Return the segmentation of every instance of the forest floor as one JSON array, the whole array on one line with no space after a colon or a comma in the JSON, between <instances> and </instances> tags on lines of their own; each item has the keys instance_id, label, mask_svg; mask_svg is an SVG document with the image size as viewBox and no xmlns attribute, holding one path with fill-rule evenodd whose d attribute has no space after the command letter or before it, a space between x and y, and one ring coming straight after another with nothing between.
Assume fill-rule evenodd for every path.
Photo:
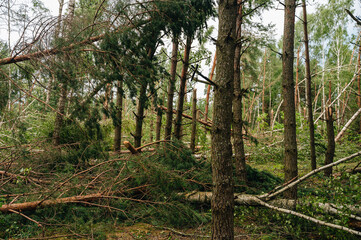
<instances>
[{"instance_id":1,"label":"forest floor","mask_svg":"<svg viewBox=\"0 0 361 240\"><path fill-rule=\"evenodd\" d=\"M166 146L155 151L132 156L126 154L120 155L111 155L107 159L99 160L100 155L87 155L89 147L85 146L86 150L70 147L63 152L52 150L51 146L44 145L32 150L16 149L2 151L3 156L8 158L11 165L5 170L14 175L4 175L1 180L2 188L0 198L0 205L15 202L29 202L47 198L53 199L104 192L104 186L110 193L109 198L102 198L89 203L79 201L23 212L25 216L18 214L0 214L0 239L122 239L126 240L141 239L173 239L208 239L211 232L211 212L209 203L190 203L176 196L176 192L211 191L211 172L209 150L203 153L204 157L194 159L187 148L176 145ZM352 235L325 227L320 227L313 223L296 217L259 206L235 206L235 239L330 239L356 239ZM262 139L258 145L252 144L247 145L247 158L249 182L247 187L242 183L236 182L235 192L256 195L266 193L283 183L282 142L274 145L275 140L269 141ZM300 201L340 203L341 204L360 204L361 195L360 174L344 175L346 169L354 169L360 162L359 158L335 167L333 177L328 179L321 172L299 185ZM324 216L317 207L300 207L296 211L321 219L360 230L361 222L351 221L347 218ZM306 151L308 144L300 144L299 176L303 176L311 170ZM339 148L334 161L360 150L359 143L354 144L348 143ZM324 156L319 153L317 165L323 166ZM42 227L37 226L36 222L41 223Z\"/></svg>"},{"instance_id":2,"label":"forest floor","mask_svg":"<svg viewBox=\"0 0 361 240\"><path fill-rule=\"evenodd\" d=\"M114 240L116 239L127 240L147 240L145 239L154 240L176 240L195 239L199 239L201 240L210 238L210 224L194 229L183 229L181 230L163 227L155 227L149 224L139 223L134 225L126 227L117 227L114 233L108 234L106 238ZM259 239L263 234L249 234L242 228L236 225L235 229L235 239L255 239Z\"/></svg>"}]
</instances>

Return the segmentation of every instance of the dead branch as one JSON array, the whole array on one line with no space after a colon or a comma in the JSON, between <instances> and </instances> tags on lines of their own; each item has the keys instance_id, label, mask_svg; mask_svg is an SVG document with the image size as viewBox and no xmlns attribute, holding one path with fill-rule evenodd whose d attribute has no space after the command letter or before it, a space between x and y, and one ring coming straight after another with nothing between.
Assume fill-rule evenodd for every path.
<instances>
[{"instance_id":1,"label":"dead branch","mask_svg":"<svg viewBox=\"0 0 361 240\"><path fill-rule=\"evenodd\" d=\"M361 107L350 119L345 125L342 129L337 135L335 139L335 143L336 142L342 137L344 133L347 129L358 116L361 112Z\"/></svg>"},{"instance_id":2,"label":"dead branch","mask_svg":"<svg viewBox=\"0 0 361 240\"><path fill-rule=\"evenodd\" d=\"M278 211L296 216L316 223L322 225L341 230L343 230L352 234L361 236L361 232L356 231L349 228L319 220L306 215L301 213L296 212L289 209L294 209L294 208L298 201L287 199L283 199L273 200L268 203L264 202L256 196L252 195L240 194L235 194L235 204L239 205L254 206L264 206ZM186 194L180 193L187 201L195 202L210 203L212 196L212 192L193 192ZM339 215L343 213L335 208L330 204L324 204L320 203L316 205L328 213ZM352 214L347 216L357 220L361 218ZM303 203L303 205L308 204L310 203Z\"/></svg>"},{"instance_id":3,"label":"dead branch","mask_svg":"<svg viewBox=\"0 0 361 240\"><path fill-rule=\"evenodd\" d=\"M279 207L274 206L263 201L257 198L255 198L255 201L261 205L277 211L289 214L308 220L317 224L345 231L355 235L361 236L361 232L345 227L331 223L326 222L306 215L301 213L295 212L295 211Z\"/></svg>"},{"instance_id":4,"label":"dead branch","mask_svg":"<svg viewBox=\"0 0 361 240\"><path fill-rule=\"evenodd\" d=\"M312 171L295 181L289 184L277 191L273 193L260 196L258 196L262 199L268 200L283 192L292 187L296 185L313 175L325 169L335 166L352 159L361 155L361 151L358 152L353 154L347 157L341 159L337 161L321 167Z\"/></svg>"},{"instance_id":5,"label":"dead branch","mask_svg":"<svg viewBox=\"0 0 361 240\"><path fill-rule=\"evenodd\" d=\"M93 201L97 199L102 198L105 196L100 193L95 193L97 194L93 194L81 196L68 197L51 200L38 201L19 203L9 204L5 204L0 207L0 212L6 213L10 212L19 211L25 211L34 210L39 207L53 206L59 204L70 203L82 201L82 202Z\"/></svg>"},{"instance_id":6,"label":"dead branch","mask_svg":"<svg viewBox=\"0 0 361 240\"><path fill-rule=\"evenodd\" d=\"M206 126L211 127L212 127L212 123L205 122L205 121L201 119L197 119L198 122ZM192 120L192 116L182 113L182 116L185 118ZM166 107L162 106L158 106L158 108L164 111L167 111L168 109ZM177 113L176 110L173 110L174 115L175 114Z\"/></svg>"},{"instance_id":7,"label":"dead branch","mask_svg":"<svg viewBox=\"0 0 361 240\"><path fill-rule=\"evenodd\" d=\"M8 176L9 177L13 179L16 179L21 178L23 180L28 180L32 182L39 183L43 183L48 184L52 182L48 181L42 180L27 176L24 176L12 173L5 171L1 171L0 169L0 175Z\"/></svg>"},{"instance_id":8,"label":"dead branch","mask_svg":"<svg viewBox=\"0 0 361 240\"><path fill-rule=\"evenodd\" d=\"M37 221L31 218L20 212L16 211L12 209L10 209L9 212L12 212L17 214L29 220L30 221L35 223L36 225L37 223L37 226L42 228L43 226Z\"/></svg>"}]
</instances>

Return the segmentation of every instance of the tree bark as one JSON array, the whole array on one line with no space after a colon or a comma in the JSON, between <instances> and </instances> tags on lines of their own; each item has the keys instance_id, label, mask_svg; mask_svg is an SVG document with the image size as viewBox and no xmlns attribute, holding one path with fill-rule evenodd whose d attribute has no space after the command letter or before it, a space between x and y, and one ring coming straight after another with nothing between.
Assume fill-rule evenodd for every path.
<instances>
[{"instance_id":1,"label":"tree bark","mask_svg":"<svg viewBox=\"0 0 361 240\"><path fill-rule=\"evenodd\" d=\"M204 119L206 123L208 120L209 104L209 100L211 88L211 85L208 85L207 90L206 97L205 110L205 114ZM216 54L215 54L213 62L212 68L209 79L212 81L213 79L217 59Z\"/></svg>"},{"instance_id":2,"label":"tree bark","mask_svg":"<svg viewBox=\"0 0 361 240\"><path fill-rule=\"evenodd\" d=\"M187 73L189 65L189 59L192 41L192 37L191 36L187 36L186 41L186 47L185 45L183 64L181 76L180 81L179 95L178 97L177 112L175 120L174 137L176 139L180 139L181 137L182 116L185 94L187 75Z\"/></svg>"},{"instance_id":3,"label":"tree bark","mask_svg":"<svg viewBox=\"0 0 361 240\"><path fill-rule=\"evenodd\" d=\"M357 101L357 105L360 110L361 108L361 84L360 86L361 78L359 73L357 76L357 94L358 92ZM357 66L358 72L360 72L361 66L361 40L359 43L358 57L357 60ZM359 133L361 133L361 118L359 118Z\"/></svg>"},{"instance_id":4,"label":"tree bark","mask_svg":"<svg viewBox=\"0 0 361 240\"><path fill-rule=\"evenodd\" d=\"M327 109L326 116L327 136L328 143L327 148L327 150L325 156L325 165L331 164L333 161L335 150L335 145L334 128L333 121L334 123L333 116L332 107L330 107ZM332 168L328 168L324 170L325 176L330 177L332 174Z\"/></svg>"},{"instance_id":5,"label":"tree bark","mask_svg":"<svg viewBox=\"0 0 361 240\"><path fill-rule=\"evenodd\" d=\"M298 176L297 157L296 126L294 92L294 77L293 73L294 53L294 32L295 16L296 0L285 0L284 34L283 45L282 63L283 67L282 74L283 78L282 85L282 90L284 102L284 142L285 154L284 158L285 170L285 183ZM286 198L295 199L297 198L297 188L296 186L284 193Z\"/></svg>"},{"instance_id":6,"label":"tree bark","mask_svg":"<svg viewBox=\"0 0 361 240\"><path fill-rule=\"evenodd\" d=\"M247 182L246 165L246 160L244 148L243 135L242 131L243 127L242 110L242 96L241 81L240 66L241 48L242 48L241 44L237 44L235 49L234 68L234 85L233 108L233 143L235 154L235 161L237 177L238 177L240 181ZM242 8L243 4L239 0L238 5L238 12L236 24L236 29L237 39L241 39L242 15Z\"/></svg>"},{"instance_id":7,"label":"tree bark","mask_svg":"<svg viewBox=\"0 0 361 240\"><path fill-rule=\"evenodd\" d=\"M195 146L196 146L195 142L196 138L197 122L197 89L193 89L192 109L192 126L191 137L190 148L193 153L195 152Z\"/></svg>"},{"instance_id":8,"label":"tree bark","mask_svg":"<svg viewBox=\"0 0 361 240\"><path fill-rule=\"evenodd\" d=\"M171 64L171 68L170 73L171 77L169 81L168 89L167 106L166 120L165 129L165 139L170 141L171 137L172 128L173 112L173 103L174 93L176 78L177 61L178 47L179 43L178 41L178 37L174 36L173 38L172 53Z\"/></svg>"},{"instance_id":9,"label":"tree bark","mask_svg":"<svg viewBox=\"0 0 361 240\"><path fill-rule=\"evenodd\" d=\"M157 114L156 121L156 141L159 141L161 137L161 133L162 119L163 112L161 108L160 107L156 105L155 107L156 109ZM164 96L163 98L163 103L164 101Z\"/></svg>"},{"instance_id":10,"label":"tree bark","mask_svg":"<svg viewBox=\"0 0 361 240\"><path fill-rule=\"evenodd\" d=\"M234 239L234 222L233 218L234 208L233 183L232 174L232 151L231 140L232 108L234 82L234 66L228 63L234 63L236 43L237 0L219 1L219 15L218 36L216 50L217 58L217 70L216 81L217 87L215 88L213 110L212 143L212 148L211 152L212 158L212 177L213 181L212 216L212 239L219 239L230 240Z\"/></svg>"},{"instance_id":11,"label":"tree bark","mask_svg":"<svg viewBox=\"0 0 361 240\"><path fill-rule=\"evenodd\" d=\"M310 135L310 140L311 164L311 168L312 170L316 169L316 160L315 145L314 124L313 118L312 103L312 92L311 88L312 84L311 79L310 62L309 51L309 47L308 42L309 44L308 33L307 24L308 24L307 20L306 1L304 0L302 2L303 9L303 13L304 21L303 19L304 27L304 31L305 53L306 75L306 83L307 87L306 88L306 101L308 113L308 120Z\"/></svg>"},{"instance_id":12,"label":"tree bark","mask_svg":"<svg viewBox=\"0 0 361 240\"><path fill-rule=\"evenodd\" d=\"M123 93L123 80L118 80L117 86L117 90L116 109L116 118L114 122L115 129L114 142L114 151L120 151L121 149L121 137L122 121L122 117Z\"/></svg>"},{"instance_id":13,"label":"tree bark","mask_svg":"<svg viewBox=\"0 0 361 240\"><path fill-rule=\"evenodd\" d=\"M136 118L136 127L134 135L134 145L136 148L141 146L142 133L142 129L144 116L144 111L147 98L146 93L147 85L146 83L142 83L142 84L140 87L139 97L137 107L137 113L135 114Z\"/></svg>"}]
</instances>

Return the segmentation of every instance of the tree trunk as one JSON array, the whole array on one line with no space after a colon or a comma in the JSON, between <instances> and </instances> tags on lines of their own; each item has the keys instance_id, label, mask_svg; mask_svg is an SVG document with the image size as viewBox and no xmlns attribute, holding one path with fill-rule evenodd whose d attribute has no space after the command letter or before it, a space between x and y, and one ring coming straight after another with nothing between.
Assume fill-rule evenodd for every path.
<instances>
[{"instance_id":1,"label":"tree trunk","mask_svg":"<svg viewBox=\"0 0 361 240\"><path fill-rule=\"evenodd\" d=\"M283 65L282 76L283 74L282 89L284 104L284 145L285 151L284 155L285 173L285 182L288 182L298 176L297 157L296 126L294 94L294 78L293 74L294 52L294 32L295 16L296 0L285 0L284 34L283 45L282 63ZM296 186L284 193L286 198L295 199L297 198L297 189Z\"/></svg>"},{"instance_id":2,"label":"tree trunk","mask_svg":"<svg viewBox=\"0 0 361 240\"><path fill-rule=\"evenodd\" d=\"M357 105L360 110L361 106L361 93L360 78L361 60L361 40L359 43L358 57L357 60L357 67L359 75L358 73L357 76L357 94L358 92L357 101ZM360 116L359 123L359 133L361 133L361 118Z\"/></svg>"},{"instance_id":3,"label":"tree trunk","mask_svg":"<svg viewBox=\"0 0 361 240\"><path fill-rule=\"evenodd\" d=\"M306 86L307 84L306 91L306 101L308 113L308 121L310 134L310 138L311 166L312 170L316 169L316 159L315 146L314 125L313 117L312 104L312 93L311 88L312 84L311 80L310 63L309 50L309 46L308 44L309 42L308 38L307 19L306 2L307 1L303 0L302 4L303 6L303 13L304 21L303 19L304 27L304 31L305 53L306 75Z\"/></svg>"},{"instance_id":4,"label":"tree trunk","mask_svg":"<svg viewBox=\"0 0 361 240\"><path fill-rule=\"evenodd\" d=\"M111 83L107 83L106 85L106 89L104 97L104 101L103 106L104 110L108 112L109 110L109 101L110 103L112 98L111 93L112 84ZM106 116L108 115L104 114L104 120L108 117Z\"/></svg>"},{"instance_id":5,"label":"tree trunk","mask_svg":"<svg viewBox=\"0 0 361 240\"><path fill-rule=\"evenodd\" d=\"M142 134L142 130L144 115L144 111L147 98L146 94L147 84L145 83L143 83L140 87L139 97L138 102L137 109L137 113L135 114L136 118L136 127L134 135L134 144L135 148L140 147L141 145Z\"/></svg>"},{"instance_id":6,"label":"tree trunk","mask_svg":"<svg viewBox=\"0 0 361 240\"><path fill-rule=\"evenodd\" d=\"M182 117L185 94L186 84L187 73L189 65L189 59L192 41L192 37L191 36L187 36L186 40L186 44L184 53L184 57L182 71L180 81L179 95L178 98L177 112L175 120L175 124L174 135L175 139L180 139L181 137L181 133Z\"/></svg>"},{"instance_id":7,"label":"tree trunk","mask_svg":"<svg viewBox=\"0 0 361 240\"><path fill-rule=\"evenodd\" d=\"M263 73L262 90L262 114L266 113L265 98L265 88L266 72L267 55L267 48L265 48L264 57L263 69Z\"/></svg>"},{"instance_id":8,"label":"tree trunk","mask_svg":"<svg viewBox=\"0 0 361 240\"><path fill-rule=\"evenodd\" d=\"M159 141L161 137L161 131L162 119L163 111L158 107L156 107L157 114L156 123L156 141Z\"/></svg>"},{"instance_id":9,"label":"tree trunk","mask_svg":"<svg viewBox=\"0 0 361 240\"><path fill-rule=\"evenodd\" d=\"M68 79L63 79L63 83L59 84L60 88L60 96L58 104L56 117L54 125L53 142L54 145L56 146L60 144L60 134L63 124L63 120L65 112L65 107L67 102L68 86ZM69 14L68 15L68 23L71 30L71 25L73 20L75 9L75 0L70 0L68 6L68 10ZM65 56L65 61L69 61L69 56Z\"/></svg>"},{"instance_id":10,"label":"tree trunk","mask_svg":"<svg viewBox=\"0 0 361 240\"><path fill-rule=\"evenodd\" d=\"M240 181L247 182L246 165L244 147L243 137L242 128L243 130L242 107L242 94L241 83L240 66L241 48L241 44L237 44L235 49L234 68L234 86L233 109L233 143L235 154L235 158L236 172L238 177ZM238 7L238 12L236 24L236 29L237 39L241 39L242 9L243 3L240 3Z\"/></svg>"},{"instance_id":11,"label":"tree trunk","mask_svg":"<svg viewBox=\"0 0 361 240\"><path fill-rule=\"evenodd\" d=\"M60 144L60 135L63 124L63 122L65 111L65 107L67 100L67 94L68 92L67 87L67 83L62 83L59 85L60 89L60 95L57 108L57 112L54 125L53 140L53 144L56 146Z\"/></svg>"},{"instance_id":12,"label":"tree trunk","mask_svg":"<svg viewBox=\"0 0 361 240\"><path fill-rule=\"evenodd\" d=\"M236 43L236 29L237 7L237 0L230 1L219 1L219 15L218 36L216 50L218 59L216 81L217 87L215 88L213 110L212 143L212 148L211 152L212 158L212 177L213 181L212 216L212 239L230 240L234 239L234 222L233 218L234 208L233 183L232 174L232 151L231 140L232 108L234 72L234 67L230 63L234 62Z\"/></svg>"},{"instance_id":13,"label":"tree trunk","mask_svg":"<svg viewBox=\"0 0 361 240\"><path fill-rule=\"evenodd\" d=\"M335 150L335 143L334 130L332 112L332 107L330 107L327 109L326 116L327 136L328 142L327 149L325 157L325 165L332 163L333 161ZM330 177L332 174L332 168L328 168L324 170L325 176Z\"/></svg>"},{"instance_id":14,"label":"tree trunk","mask_svg":"<svg viewBox=\"0 0 361 240\"><path fill-rule=\"evenodd\" d=\"M155 107L154 109L155 104L154 95L152 98L152 102L151 107L149 113L149 135L150 133L149 140L151 142L153 142L154 124L154 120L153 115L155 111Z\"/></svg>"},{"instance_id":15,"label":"tree trunk","mask_svg":"<svg viewBox=\"0 0 361 240\"><path fill-rule=\"evenodd\" d=\"M205 111L204 119L207 123L208 119L209 105L209 99L210 95L211 85L208 85L207 90L206 96ZM216 61L217 59L216 54L215 54L213 62L212 68L209 79L212 81L213 79L215 69L216 65Z\"/></svg>"},{"instance_id":16,"label":"tree trunk","mask_svg":"<svg viewBox=\"0 0 361 240\"><path fill-rule=\"evenodd\" d=\"M179 46L178 37L173 36L173 41L172 53L171 64L171 68L170 73L171 77L169 81L168 89L167 108L166 118L165 133L165 139L170 141L171 137L172 128L173 112L173 103L174 93L176 78L177 58L178 50L178 44Z\"/></svg>"},{"instance_id":17,"label":"tree trunk","mask_svg":"<svg viewBox=\"0 0 361 240\"><path fill-rule=\"evenodd\" d=\"M357 112L353 115L345 125L337 135L335 139L335 143L336 142L341 138L344 133L352 123L358 116L359 115L361 114L361 108L359 108Z\"/></svg>"},{"instance_id":18,"label":"tree trunk","mask_svg":"<svg viewBox=\"0 0 361 240\"><path fill-rule=\"evenodd\" d=\"M117 87L116 112L116 118L114 122L115 129L114 142L114 151L120 151L121 149L121 139L122 115L123 95L123 82L122 80L118 80Z\"/></svg>"},{"instance_id":19,"label":"tree trunk","mask_svg":"<svg viewBox=\"0 0 361 240\"><path fill-rule=\"evenodd\" d=\"M195 142L196 138L197 122L197 89L193 89L192 109L192 126L191 137L190 148L193 153L195 152L195 146L196 146Z\"/></svg>"}]
</instances>

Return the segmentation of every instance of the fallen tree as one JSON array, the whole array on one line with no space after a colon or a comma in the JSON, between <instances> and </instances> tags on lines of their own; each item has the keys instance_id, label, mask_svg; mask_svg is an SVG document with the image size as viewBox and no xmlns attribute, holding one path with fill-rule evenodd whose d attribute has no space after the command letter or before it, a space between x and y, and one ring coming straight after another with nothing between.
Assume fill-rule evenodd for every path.
<instances>
[{"instance_id":1,"label":"fallen tree","mask_svg":"<svg viewBox=\"0 0 361 240\"><path fill-rule=\"evenodd\" d=\"M39 207L53 206L59 204L72 203L81 201L84 202L92 201L100 198L105 197L100 193L95 193L97 194L93 194L81 196L77 196L61 198L50 200L27 202L21 203L5 204L0 207L0 212L6 213L14 211L25 211L34 210Z\"/></svg>"},{"instance_id":2,"label":"fallen tree","mask_svg":"<svg viewBox=\"0 0 361 240\"><path fill-rule=\"evenodd\" d=\"M291 199L284 199L272 200L268 202L263 201L257 196L251 195L247 195L235 194L234 202L238 205L255 206L262 206L281 212L293 215L307 220L315 223L321 225L345 231L355 235L361 236L361 232L342 226L335 224L326 222L306 215L293 210L296 204L300 203L296 201ZM210 203L212 198L212 192L191 192L193 193L181 194L186 200L193 202ZM345 214L336 209L330 204L317 203L319 204L315 204L327 213L339 215L343 215ZM360 221L361 219L360 217L352 214L346 216ZM302 203L300 204L310 206L310 203ZM361 214L360 210L358 214Z\"/></svg>"}]
</instances>

